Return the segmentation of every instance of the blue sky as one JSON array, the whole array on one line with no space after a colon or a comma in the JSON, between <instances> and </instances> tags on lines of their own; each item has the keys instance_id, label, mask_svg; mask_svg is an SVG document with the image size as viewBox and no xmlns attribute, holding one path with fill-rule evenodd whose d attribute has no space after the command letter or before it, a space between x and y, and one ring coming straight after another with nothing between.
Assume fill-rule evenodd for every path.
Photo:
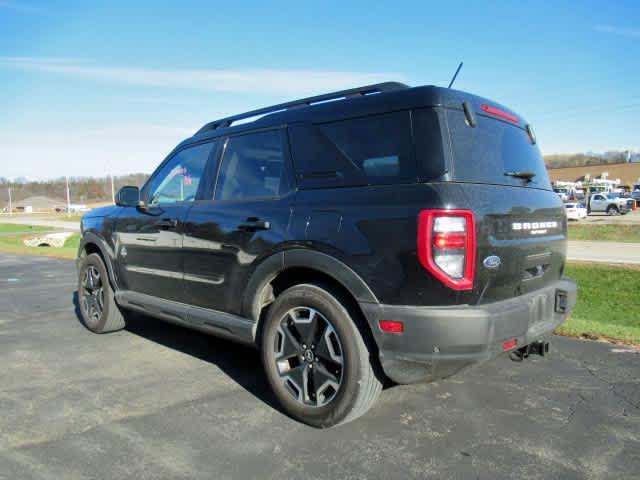
<instances>
[{"instance_id":1,"label":"blue sky","mask_svg":"<svg viewBox=\"0 0 640 480\"><path fill-rule=\"evenodd\" d=\"M345 2L174 2L87 2L0 0L0 176L46 178L64 175L103 175L107 173L150 172L177 142L191 135L200 125L219 117L302 96L386 80L398 80L411 84L446 85L460 60L466 62L455 86L508 105L526 117L535 127L543 153L640 149L640 1L614 2Z\"/></svg>"}]
</instances>

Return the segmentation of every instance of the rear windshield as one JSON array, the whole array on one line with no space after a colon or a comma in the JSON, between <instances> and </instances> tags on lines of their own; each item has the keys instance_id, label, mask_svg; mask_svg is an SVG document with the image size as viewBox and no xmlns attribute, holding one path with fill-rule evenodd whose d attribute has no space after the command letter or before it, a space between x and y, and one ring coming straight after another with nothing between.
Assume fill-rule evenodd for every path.
<instances>
[{"instance_id":1,"label":"rear windshield","mask_svg":"<svg viewBox=\"0 0 640 480\"><path fill-rule=\"evenodd\" d=\"M453 158L453 176L455 181L463 181L551 189L550 183L544 162L537 145L532 144L527 133L522 129L507 122L482 115L477 115L477 125L473 128L466 124L463 112L455 110L447 110L447 117L451 138ZM532 172L536 175L528 183L520 178L505 175L506 172Z\"/></svg>"}]
</instances>

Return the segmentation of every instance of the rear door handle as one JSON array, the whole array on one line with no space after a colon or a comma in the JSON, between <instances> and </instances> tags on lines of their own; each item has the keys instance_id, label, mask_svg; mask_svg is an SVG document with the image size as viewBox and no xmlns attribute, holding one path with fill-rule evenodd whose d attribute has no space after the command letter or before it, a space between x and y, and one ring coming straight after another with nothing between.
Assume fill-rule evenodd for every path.
<instances>
[{"instance_id":1,"label":"rear door handle","mask_svg":"<svg viewBox=\"0 0 640 480\"><path fill-rule=\"evenodd\" d=\"M245 223L239 224L237 228L240 230L245 231L270 230L270 222L261 220L255 217L248 217Z\"/></svg>"},{"instance_id":2,"label":"rear door handle","mask_svg":"<svg viewBox=\"0 0 640 480\"><path fill-rule=\"evenodd\" d=\"M174 229L176 228L178 223L177 219L172 219L166 218L156 222L156 226L161 229Z\"/></svg>"}]
</instances>

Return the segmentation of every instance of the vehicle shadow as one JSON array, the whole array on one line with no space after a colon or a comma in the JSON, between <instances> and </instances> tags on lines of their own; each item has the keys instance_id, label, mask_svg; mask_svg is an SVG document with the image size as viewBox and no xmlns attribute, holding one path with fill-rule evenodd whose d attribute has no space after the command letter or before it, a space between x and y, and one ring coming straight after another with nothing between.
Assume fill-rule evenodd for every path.
<instances>
[{"instance_id":1,"label":"vehicle shadow","mask_svg":"<svg viewBox=\"0 0 640 480\"><path fill-rule=\"evenodd\" d=\"M165 322L136 312L127 312L125 331L217 366L229 377L246 390L271 407L286 415L273 394L264 374L258 350L253 348ZM87 328L82 319L77 291L72 294L77 319L83 327Z\"/></svg>"}]
</instances>

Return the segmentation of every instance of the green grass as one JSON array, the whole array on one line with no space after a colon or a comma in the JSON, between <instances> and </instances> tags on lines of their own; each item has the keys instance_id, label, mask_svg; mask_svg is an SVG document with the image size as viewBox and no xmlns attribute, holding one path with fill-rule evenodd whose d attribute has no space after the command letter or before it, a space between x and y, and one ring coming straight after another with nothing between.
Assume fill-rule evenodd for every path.
<instances>
[{"instance_id":1,"label":"green grass","mask_svg":"<svg viewBox=\"0 0 640 480\"><path fill-rule=\"evenodd\" d=\"M29 237L28 235L16 235L0 236L0 252L31 255L50 256L60 258L74 259L76 257L80 239L80 233L75 233L69 237L62 248L46 247L28 247L24 245L23 240Z\"/></svg>"},{"instance_id":2,"label":"green grass","mask_svg":"<svg viewBox=\"0 0 640 480\"><path fill-rule=\"evenodd\" d=\"M640 243L640 224L635 225L621 224L594 225L584 224L574 224L570 223L568 229L568 236L569 240L581 240L610 241Z\"/></svg>"},{"instance_id":3,"label":"green grass","mask_svg":"<svg viewBox=\"0 0 640 480\"><path fill-rule=\"evenodd\" d=\"M578 299L576 308L572 314L570 320L556 332L565 335L589 337L605 337L635 344L640 344L640 269L591 264L573 264L566 265L565 274L578 282Z\"/></svg>"},{"instance_id":4,"label":"green grass","mask_svg":"<svg viewBox=\"0 0 640 480\"><path fill-rule=\"evenodd\" d=\"M74 222L79 223L81 219L83 214L73 214L69 216L63 213L64 214L59 214L51 215L51 218L56 220L63 221Z\"/></svg>"},{"instance_id":5,"label":"green grass","mask_svg":"<svg viewBox=\"0 0 640 480\"><path fill-rule=\"evenodd\" d=\"M41 231L52 230L52 228L47 226L26 225L7 223L0 223L0 233L20 233L34 231Z\"/></svg>"}]
</instances>

